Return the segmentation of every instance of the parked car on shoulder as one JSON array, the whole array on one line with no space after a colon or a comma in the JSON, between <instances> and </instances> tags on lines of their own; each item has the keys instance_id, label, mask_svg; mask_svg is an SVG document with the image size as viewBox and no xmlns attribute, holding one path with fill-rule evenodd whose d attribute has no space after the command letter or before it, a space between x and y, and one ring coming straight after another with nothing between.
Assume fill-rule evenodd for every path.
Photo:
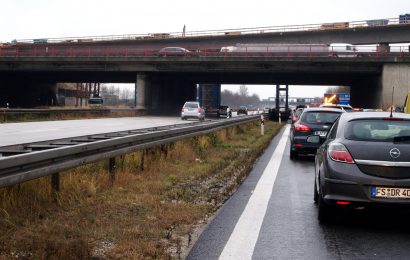
<instances>
[{"instance_id":1,"label":"parked car on shoulder","mask_svg":"<svg viewBox=\"0 0 410 260\"><path fill-rule=\"evenodd\" d=\"M161 57L170 56L192 56L195 54L187 49L180 47L166 47L161 49L158 52L158 56L163 56Z\"/></svg>"},{"instance_id":2,"label":"parked car on shoulder","mask_svg":"<svg viewBox=\"0 0 410 260\"><path fill-rule=\"evenodd\" d=\"M218 119L221 116L225 116L227 118L231 118L232 116L232 112L230 107L229 106L221 105L223 106L219 106L217 113L217 115Z\"/></svg>"},{"instance_id":3,"label":"parked car on shoulder","mask_svg":"<svg viewBox=\"0 0 410 260\"><path fill-rule=\"evenodd\" d=\"M238 115L242 114L247 115L248 115L248 110L246 106L240 106L240 107L237 112Z\"/></svg>"},{"instance_id":4,"label":"parked car on shoulder","mask_svg":"<svg viewBox=\"0 0 410 260\"><path fill-rule=\"evenodd\" d=\"M188 101L187 103L186 101L181 110L181 118L182 120L186 120L190 118L195 118L201 120L199 121L203 121L205 118L205 109L201 108L199 102L193 101Z\"/></svg>"},{"instance_id":5,"label":"parked car on shoulder","mask_svg":"<svg viewBox=\"0 0 410 260\"><path fill-rule=\"evenodd\" d=\"M320 143L311 143L307 142L307 138L312 135L319 135L322 143L325 139L327 134L333 124L337 119L344 111L340 109L326 108L305 108L302 113L296 122L291 126L290 137L290 159L295 159L301 154L316 154L316 151L320 145Z\"/></svg>"},{"instance_id":6,"label":"parked car on shoulder","mask_svg":"<svg viewBox=\"0 0 410 260\"><path fill-rule=\"evenodd\" d=\"M361 112L359 113L342 113L329 132L325 141L318 150L315 159L314 201L318 204L318 218L320 222L326 222L331 218L334 211L339 208L368 208L378 205L402 207L410 205L410 115L402 113L376 112ZM320 144L320 136L310 136L307 141L316 145Z\"/></svg>"}]
</instances>

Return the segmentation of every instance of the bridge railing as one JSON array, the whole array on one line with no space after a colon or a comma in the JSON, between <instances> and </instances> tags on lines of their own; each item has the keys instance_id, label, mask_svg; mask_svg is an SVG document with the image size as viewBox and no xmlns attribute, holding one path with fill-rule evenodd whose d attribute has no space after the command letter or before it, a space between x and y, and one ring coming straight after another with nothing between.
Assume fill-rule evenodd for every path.
<instances>
[{"instance_id":1,"label":"bridge railing","mask_svg":"<svg viewBox=\"0 0 410 260\"><path fill-rule=\"evenodd\" d=\"M98 36L69 37L59 38L29 39L12 40L12 44L26 43L30 44L59 43L84 43L105 41L132 40L159 40L171 38L207 37L218 36L232 36L246 34L258 34L265 33L288 32L307 31L328 30L334 30L365 27L380 27L404 24L410 24L410 20L406 15L405 17L381 19L343 22L295 25L270 26L260 27L227 29L178 32L158 33L136 34L112 35Z\"/></svg>"},{"instance_id":2,"label":"bridge railing","mask_svg":"<svg viewBox=\"0 0 410 260\"><path fill-rule=\"evenodd\" d=\"M27 46L9 46L0 48L0 60L11 59L69 59L73 61L78 60L91 59L99 59L122 60L130 58L142 58L146 57L162 59L172 58L176 59L192 57L192 58L211 57L328 57L349 58L372 57L410 57L409 46L405 45L386 47L372 45L366 46L354 46L355 51L343 51L338 47L322 45L302 45L295 47L295 45L288 45L257 47L240 47L238 48L234 46L221 48L216 46L204 47L199 49L186 46L184 47L190 52L176 53L159 52L159 50L149 47L144 48L128 46L47 46L29 45Z\"/></svg>"}]
</instances>

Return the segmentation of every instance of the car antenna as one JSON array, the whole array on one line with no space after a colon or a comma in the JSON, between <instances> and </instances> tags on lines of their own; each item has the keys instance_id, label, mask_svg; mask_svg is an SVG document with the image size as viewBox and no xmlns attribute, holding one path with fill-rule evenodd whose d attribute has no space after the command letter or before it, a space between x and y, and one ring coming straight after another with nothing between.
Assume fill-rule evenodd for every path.
<instances>
[{"instance_id":1,"label":"car antenna","mask_svg":"<svg viewBox=\"0 0 410 260\"><path fill-rule=\"evenodd\" d=\"M394 117L393 116L393 101L394 91L394 87L393 85L392 98L391 103L390 114L390 118Z\"/></svg>"}]
</instances>

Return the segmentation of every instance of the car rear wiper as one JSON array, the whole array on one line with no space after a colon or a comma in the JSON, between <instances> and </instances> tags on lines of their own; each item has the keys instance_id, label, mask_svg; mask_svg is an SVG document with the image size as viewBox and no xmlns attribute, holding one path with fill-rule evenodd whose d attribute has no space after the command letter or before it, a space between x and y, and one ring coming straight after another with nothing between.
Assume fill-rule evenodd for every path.
<instances>
[{"instance_id":1,"label":"car rear wiper","mask_svg":"<svg viewBox=\"0 0 410 260\"><path fill-rule=\"evenodd\" d=\"M393 143L409 142L410 140L410 136L397 136L393 138Z\"/></svg>"}]
</instances>

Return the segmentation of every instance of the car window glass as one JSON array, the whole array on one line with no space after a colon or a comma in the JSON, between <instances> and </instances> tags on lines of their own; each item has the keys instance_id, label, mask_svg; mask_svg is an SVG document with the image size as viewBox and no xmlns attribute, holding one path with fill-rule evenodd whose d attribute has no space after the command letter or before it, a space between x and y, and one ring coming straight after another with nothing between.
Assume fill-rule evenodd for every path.
<instances>
[{"instance_id":1,"label":"car window glass","mask_svg":"<svg viewBox=\"0 0 410 260\"><path fill-rule=\"evenodd\" d=\"M319 111L315 112L311 111L313 112L308 112L304 113L301 120L304 122L312 124L319 124L334 123L337 118L339 117L340 113L330 112L325 112Z\"/></svg>"},{"instance_id":2,"label":"car window glass","mask_svg":"<svg viewBox=\"0 0 410 260\"><path fill-rule=\"evenodd\" d=\"M389 142L393 141L394 137L406 136L410 136L410 121L405 120L401 121L391 120L356 120L348 123L345 133L345 138L351 140L374 141L379 141Z\"/></svg>"},{"instance_id":3,"label":"car window glass","mask_svg":"<svg viewBox=\"0 0 410 260\"><path fill-rule=\"evenodd\" d=\"M333 125L328 134L327 138L332 140L336 138L337 128L338 128L339 120L337 120Z\"/></svg>"},{"instance_id":4,"label":"car window glass","mask_svg":"<svg viewBox=\"0 0 410 260\"><path fill-rule=\"evenodd\" d=\"M186 103L184 106L184 107L189 108L197 108L198 107L198 103Z\"/></svg>"}]
</instances>

